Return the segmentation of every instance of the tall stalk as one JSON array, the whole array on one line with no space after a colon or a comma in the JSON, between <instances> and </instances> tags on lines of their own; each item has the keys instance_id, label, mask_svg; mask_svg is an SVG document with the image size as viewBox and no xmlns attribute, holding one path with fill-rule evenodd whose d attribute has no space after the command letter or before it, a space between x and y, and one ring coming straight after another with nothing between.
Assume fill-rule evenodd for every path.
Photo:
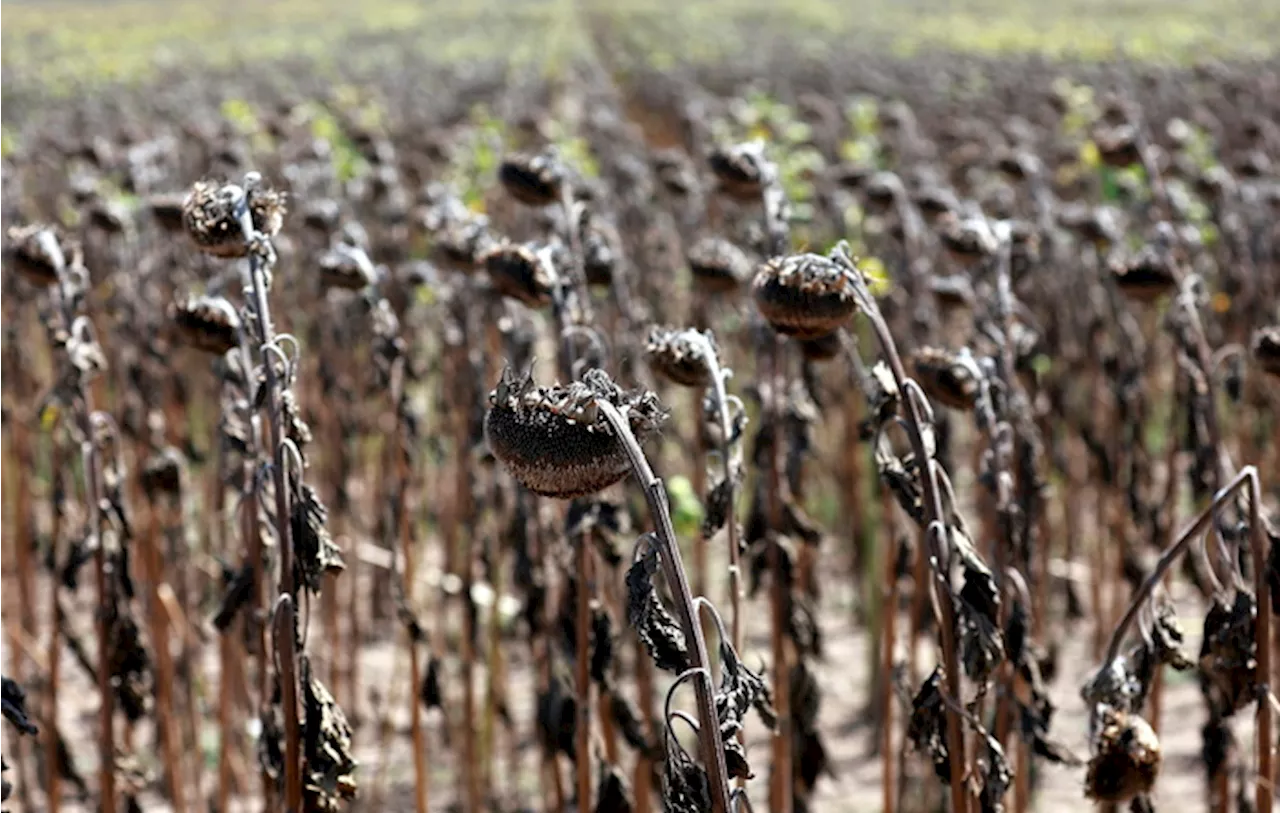
<instances>
[{"instance_id":1,"label":"tall stalk","mask_svg":"<svg viewBox=\"0 0 1280 813\"><path fill-rule=\"evenodd\" d=\"M957 658L956 617L946 565L950 560L945 535L950 520L944 510L935 468L930 463L932 456L924 440L924 415L919 387L908 378L893 338L865 281L842 244L832 255L845 266L861 313L868 319L884 354L894 381L903 398L905 425L914 457L920 463L925 532L933 578L933 600L940 614L940 645L948 692L952 698L960 698L960 670ZM965 776L968 770L962 718L949 704L946 709L947 746L951 761L950 784L952 813L968 813L969 796L965 786Z\"/></svg>"},{"instance_id":2,"label":"tall stalk","mask_svg":"<svg viewBox=\"0 0 1280 813\"><path fill-rule=\"evenodd\" d=\"M665 579L675 600L677 617L686 640L690 642L689 654L700 724L699 737L704 762L707 770L713 813L730 813L728 775L724 754L719 741L716 710L708 655L694 600L681 558L670 514L667 493L663 482L655 476L626 419L618 409L603 399L597 399L596 405L611 427L628 456L636 479L643 489L656 532L655 541Z\"/></svg>"}]
</instances>

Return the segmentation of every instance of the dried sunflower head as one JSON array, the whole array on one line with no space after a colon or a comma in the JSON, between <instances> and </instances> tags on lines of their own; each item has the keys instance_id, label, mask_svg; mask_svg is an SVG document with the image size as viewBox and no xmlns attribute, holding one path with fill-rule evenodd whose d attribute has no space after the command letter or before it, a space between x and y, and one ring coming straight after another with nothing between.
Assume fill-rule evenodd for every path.
<instances>
[{"instance_id":1,"label":"dried sunflower head","mask_svg":"<svg viewBox=\"0 0 1280 813\"><path fill-rule=\"evenodd\" d=\"M929 185L918 191L913 195L913 200L923 216L931 223L937 222L955 214L960 210L960 201L953 191L944 187L933 185Z\"/></svg>"},{"instance_id":2,"label":"dried sunflower head","mask_svg":"<svg viewBox=\"0 0 1280 813\"><path fill-rule=\"evenodd\" d=\"M688 155L677 149L666 149L655 152L651 160L651 164L654 174L668 194L676 198L686 198L695 193L699 187L697 173Z\"/></svg>"},{"instance_id":3,"label":"dried sunflower head","mask_svg":"<svg viewBox=\"0 0 1280 813\"><path fill-rule=\"evenodd\" d=\"M68 266L68 259L57 233L52 226L33 224L32 225L11 227L7 233L8 243L5 254L17 271L30 282L41 287L47 287L57 283L63 270Z\"/></svg>"},{"instance_id":4,"label":"dried sunflower head","mask_svg":"<svg viewBox=\"0 0 1280 813\"><path fill-rule=\"evenodd\" d=\"M200 250L213 256L233 258L246 256L250 250L240 225L238 213L242 205L247 205L254 230L269 238L275 236L282 226L286 207L285 195L254 184L245 189L235 184L220 184L208 181L196 182L183 204L183 222L187 233Z\"/></svg>"},{"instance_id":5,"label":"dried sunflower head","mask_svg":"<svg viewBox=\"0 0 1280 813\"><path fill-rule=\"evenodd\" d=\"M710 383L710 367L705 353L709 350L714 352L714 341L709 333L701 333L695 330L673 330L654 326L651 330L645 349L645 357L651 368L670 381L681 386L692 387L705 386Z\"/></svg>"},{"instance_id":6,"label":"dried sunflower head","mask_svg":"<svg viewBox=\"0 0 1280 813\"><path fill-rule=\"evenodd\" d=\"M845 269L829 258L814 253L772 258L761 266L754 279L752 289L760 313L778 333L799 338L814 338L826 335L838 329L854 314L856 307L853 283Z\"/></svg>"},{"instance_id":7,"label":"dried sunflower head","mask_svg":"<svg viewBox=\"0 0 1280 813\"><path fill-rule=\"evenodd\" d=\"M708 157L708 163L718 182L720 190L732 198L745 202L760 201L767 178L767 163L762 142L750 142L715 148Z\"/></svg>"},{"instance_id":8,"label":"dried sunflower head","mask_svg":"<svg viewBox=\"0 0 1280 813\"><path fill-rule=\"evenodd\" d=\"M531 307L541 307L551 303L556 275L549 250L540 250L530 244L503 242L483 252L478 259L484 266L495 289L503 295L518 300Z\"/></svg>"},{"instance_id":9,"label":"dried sunflower head","mask_svg":"<svg viewBox=\"0 0 1280 813\"><path fill-rule=\"evenodd\" d=\"M183 303L175 303L171 308L171 320L185 343L199 350L216 355L222 355L239 345L241 321L234 307L223 297L191 296Z\"/></svg>"},{"instance_id":10,"label":"dried sunflower head","mask_svg":"<svg viewBox=\"0 0 1280 813\"><path fill-rule=\"evenodd\" d=\"M925 346L918 349L911 355L911 364L916 377L925 393L932 399L952 408L967 411L974 409L980 396L982 374L969 352L953 353L943 349Z\"/></svg>"},{"instance_id":11,"label":"dried sunflower head","mask_svg":"<svg viewBox=\"0 0 1280 813\"><path fill-rule=\"evenodd\" d=\"M997 155L995 166L997 170L1012 180L1019 181L1034 177L1040 174L1043 168L1041 161L1032 151L1018 149L1020 150L1003 150Z\"/></svg>"},{"instance_id":12,"label":"dried sunflower head","mask_svg":"<svg viewBox=\"0 0 1280 813\"><path fill-rule=\"evenodd\" d=\"M715 237L705 237L692 244L687 253L687 259L695 287L706 293L726 293L736 290L751 273L751 262L745 253L730 241Z\"/></svg>"},{"instance_id":13,"label":"dried sunflower head","mask_svg":"<svg viewBox=\"0 0 1280 813\"><path fill-rule=\"evenodd\" d=\"M968 276L961 274L951 274L930 277L930 287L939 304L945 308L958 309L967 309L972 307L975 300L973 288Z\"/></svg>"},{"instance_id":14,"label":"dried sunflower head","mask_svg":"<svg viewBox=\"0 0 1280 813\"><path fill-rule=\"evenodd\" d=\"M510 156L503 160L498 171L499 180L512 197L524 204L540 207L558 202L561 198L563 186L567 179L567 171L554 153L548 151L536 154L518 154Z\"/></svg>"},{"instance_id":15,"label":"dried sunflower head","mask_svg":"<svg viewBox=\"0 0 1280 813\"><path fill-rule=\"evenodd\" d=\"M529 374L514 375L508 369L489 398L490 406L485 419L485 432L491 451L525 487L543 496L570 498L595 493L621 480L630 470L630 457L595 404L603 399L623 412L638 440L656 431L666 416L653 392L628 392L615 385L603 371L590 370L582 381L548 387L537 387Z\"/></svg>"},{"instance_id":16,"label":"dried sunflower head","mask_svg":"<svg viewBox=\"0 0 1280 813\"><path fill-rule=\"evenodd\" d=\"M1101 704L1095 712L1097 725L1092 744L1093 755L1088 764L1086 779L1086 797L1104 802L1125 802L1149 792L1154 785L1161 766L1162 754L1159 740L1151 726L1139 715Z\"/></svg>"},{"instance_id":17,"label":"dried sunflower head","mask_svg":"<svg viewBox=\"0 0 1280 813\"><path fill-rule=\"evenodd\" d=\"M1110 270L1117 287L1129 298L1137 302L1150 303L1177 288L1177 278L1172 259L1167 252L1152 244L1147 244L1133 257L1113 259L1110 264Z\"/></svg>"},{"instance_id":18,"label":"dried sunflower head","mask_svg":"<svg viewBox=\"0 0 1280 813\"><path fill-rule=\"evenodd\" d=\"M118 200L106 200L99 198L92 202L87 211L87 222L95 228L110 234L122 234L132 225L132 214L127 206Z\"/></svg>"},{"instance_id":19,"label":"dried sunflower head","mask_svg":"<svg viewBox=\"0 0 1280 813\"><path fill-rule=\"evenodd\" d=\"M887 171L880 171L870 176L863 185L862 190L870 212L882 214L892 208L905 193L905 189L900 178L894 173Z\"/></svg>"},{"instance_id":20,"label":"dried sunflower head","mask_svg":"<svg viewBox=\"0 0 1280 813\"><path fill-rule=\"evenodd\" d=\"M141 475L141 481L148 498L154 500L160 494L175 496L181 496L185 460L181 452L175 447L167 446L147 459Z\"/></svg>"},{"instance_id":21,"label":"dried sunflower head","mask_svg":"<svg viewBox=\"0 0 1280 813\"><path fill-rule=\"evenodd\" d=\"M1135 125L1126 123L1110 127L1099 127L1093 131L1093 141L1103 163L1112 168L1123 169L1140 162L1142 158L1138 141L1138 134Z\"/></svg>"},{"instance_id":22,"label":"dried sunflower head","mask_svg":"<svg viewBox=\"0 0 1280 813\"><path fill-rule=\"evenodd\" d=\"M487 218L478 216L450 223L435 234L433 245L436 256L447 266L459 271L470 272L475 268L484 252L493 246L495 240L489 231Z\"/></svg>"},{"instance_id":23,"label":"dried sunflower head","mask_svg":"<svg viewBox=\"0 0 1280 813\"><path fill-rule=\"evenodd\" d=\"M1272 376L1280 378L1280 325L1273 325L1261 328L1254 332L1251 345L1251 351L1253 359L1263 371Z\"/></svg>"},{"instance_id":24,"label":"dried sunflower head","mask_svg":"<svg viewBox=\"0 0 1280 813\"><path fill-rule=\"evenodd\" d=\"M176 194L157 194L149 196L144 204L152 219L163 229L171 234L176 234L182 232L184 228L184 196L177 192Z\"/></svg>"},{"instance_id":25,"label":"dried sunflower head","mask_svg":"<svg viewBox=\"0 0 1280 813\"><path fill-rule=\"evenodd\" d=\"M957 217L948 217L941 221L942 226L940 233L941 240L949 255L963 266L970 267L982 262L995 254L999 245L997 239L986 218L980 217L961 218Z\"/></svg>"},{"instance_id":26,"label":"dried sunflower head","mask_svg":"<svg viewBox=\"0 0 1280 813\"><path fill-rule=\"evenodd\" d=\"M371 260L363 249L339 242L319 259L320 280L323 287L359 291L376 282L377 274Z\"/></svg>"}]
</instances>

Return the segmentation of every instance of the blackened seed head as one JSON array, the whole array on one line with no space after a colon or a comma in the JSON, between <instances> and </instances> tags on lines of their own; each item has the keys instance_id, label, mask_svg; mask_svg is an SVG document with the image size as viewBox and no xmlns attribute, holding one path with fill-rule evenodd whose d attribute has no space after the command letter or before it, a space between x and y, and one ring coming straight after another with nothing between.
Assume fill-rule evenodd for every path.
<instances>
[{"instance_id":1,"label":"blackened seed head","mask_svg":"<svg viewBox=\"0 0 1280 813\"><path fill-rule=\"evenodd\" d=\"M746 202L758 201L761 197L766 179L766 161L761 143L752 142L727 146L715 148L708 157L708 163L719 184L719 188L730 197Z\"/></svg>"},{"instance_id":2,"label":"blackened seed head","mask_svg":"<svg viewBox=\"0 0 1280 813\"><path fill-rule=\"evenodd\" d=\"M932 276L929 281L931 289L939 304L945 308L959 309L972 307L975 300L975 296L969 276L962 274Z\"/></svg>"},{"instance_id":3,"label":"blackened seed head","mask_svg":"<svg viewBox=\"0 0 1280 813\"><path fill-rule=\"evenodd\" d=\"M537 154L519 154L510 156L502 161L498 173L500 182L509 194L522 203L532 206L546 206L558 202L561 198L563 185L566 181L566 171L563 165L553 153L545 152Z\"/></svg>"},{"instance_id":4,"label":"blackened seed head","mask_svg":"<svg viewBox=\"0 0 1280 813\"><path fill-rule=\"evenodd\" d=\"M1100 158L1107 166L1118 169L1123 169L1140 162L1142 158L1137 138L1137 130L1133 124L1121 124L1113 127L1100 127L1093 132L1093 140Z\"/></svg>"},{"instance_id":5,"label":"blackened seed head","mask_svg":"<svg viewBox=\"0 0 1280 813\"><path fill-rule=\"evenodd\" d=\"M112 234L122 234L129 228L133 218L128 208L121 201L97 199L88 209L88 223L93 227L101 231Z\"/></svg>"},{"instance_id":6,"label":"blackened seed head","mask_svg":"<svg viewBox=\"0 0 1280 813\"><path fill-rule=\"evenodd\" d=\"M321 284L326 288L334 288L359 291L376 282L377 275L373 265L367 254L363 249L350 246L344 243L338 243L319 259L320 278Z\"/></svg>"},{"instance_id":7,"label":"blackened seed head","mask_svg":"<svg viewBox=\"0 0 1280 813\"><path fill-rule=\"evenodd\" d=\"M932 222L949 215L953 215L960 210L960 203L958 198L952 190L940 186L930 185L916 192L913 198L914 202L926 219Z\"/></svg>"},{"instance_id":8,"label":"blackened seed head","mask_svg":"<svg viewBox=\"0 0 1280 813\"><path fill-rule=\"evenodd\" d=\"M548 256L531 245L504 242L485 251L479 258L486 270L494 287L500 294L518 300L531 307L537 308L550 304L556 276Z\"/></svg>"},{"instance_id":9,"label":"blackened seed head","mask_svg":"<svg viewBox=\"0 0 1280 813\"><path fill-rule=\"evenodd\" d=\"M1133 258L1112 260L1110 270L1117 287L1130 299L1142 303L1150 303L1175 289L1177 285L1177 278L1172 259L1167 253L1154 245L1147 244Z\"/></svg>"},{"instance_id":10,"label":"blackened seed head","mask_svg":"<svg viewBox=\"0 0 1280 813\"><path fill-rule=\"evenodd\" d=\"M239 345L241 321L234 307L224 297L190 297L184 302L174 304L170 310L174 326L185 343L199 350L216 355L222 355Z\"/></svg>"},{"instance_id":11,"label":"blackened seed head","mask_svg":"<svg viewBox=\"0 0 1280 813\"><path fill-rule=\"evenodd\" d=\"M487 217L473 216L467 218L449 221L434 233L432 245L435 256L442 264L455 270L469 273L475 269L485 251L493 247L495 241L489 230Z\"/></svg>"},{"instance_id":12,"label":"blackened seed head","mask_svg":"<svg viewBox=\"0 0 1280 813\"><path fill-rule=\"evenodd\" d=\"M715 237L704 237L695 242L687 251L687 259L695 287L706 293L727 293L738 289L751 272L751 261L743 251L730 241Z\"/></svg>"},{"instance_id":13,"label":"blackened seed head","mask_svg":"<svg viewBox=\"0 0 1280 813\"><path fill-rule=\"evenodd\" d=\"M981 217L967 218L947 217L941 223L940 236L943 244L951 256L964 266L971 266L993 256L998 248L997 239L986 219Z\"/></svg>"},{"instance_id":14,"label":"blackened seed head","mask_svg":"<svg viewBox=\"0 0 1280 813\"><path fill-rule=\"evenodd\" d=\"M697 191L699 185L697 175L691 160L684 152L674 149L658 150L653 156L652 161L653 172L668 194L676 198L685 198Z\"/></svg>"},{"instance_id":15,"label":"blackened seed head","mask_svg":"<svg viewBox=\"0 0 1280 813\"><path fill-rule=\"evenodd\" d=\"M1104 802L1126 802L1139 795L1148 793L1154 785L1161 766L1162 752L1159 740L1151 726L1136 714L1105 707L1100 711L1100 725L1093 744L1093 755L1089 762L1086 777L1086 797Z\"/></svg>"},{"instance_id":16,"label":"blackened seed head","mask_svg":"<svg viewBox=\"0 0 1280 813\"><path fill-rule=\"evenodd\" d=\"M182 232L184 228L184 197L180 194L158 194L147 197L146 208L155 222L168 233L175 234Z\"/></svg>"},{"instance_id":17,"label":"blackened seed head","mask_svg":"<svg viewBox=\"0 0 1280 813\"><path fill-rule=\"evenodd\" d=\"M844 268L828 258L813 253L773 258L761 266L754 279L752 288L758 310L777 332L799 338L817 338L833 332L843 325L854 313L856 306L853 284Z\"/></svg>"},{"instance_id":18,"label":"blackened seed head","mask_svg":"<svg viewBox=\"0 0 1280 813\"><path fill-rule=\"evenodd\" d=\"M1025 150L1005 150L998 155L995 164L996 169L1010 179L1020 181L1037 176L1042 170L1041 160L1032 152Z\"/></svg>"},{"instance_id":19,"label":"blackened seed head","mask_svg":"<svg viewBox=\"0 0 1280 813\"><path fill-rule=\"evenodd\" d=\"M1280 379L1280 325L1271 325L1257 330L1252 337L1251 350L1253 359L1263 371Z\"/></svg>"},{"instance_id":20,"label":"blackened seed head","mask_svg":"<svg viewBox=\"0 0 1280 813\"><path fill-rule=\"evenodd\" d=\"M913 352L910 362L915 376L928 397L955 409L968 411L974 408L980 393L980 372L972 362L967 362L957 354L940 348L925 346Z\"/></svg>"},{"instance_id":21,"label":"blackened seed head","mask_svg":"<svg viewBox=\"0 0 1280 813\"><path fill-rule=\"evenodd\" d=\"M57 284L61 272L68 264L67 254L54 227L38 224L11 227L7 233L6 257L17 271L30 282L42 288Z\"/></svg>"},{"instance_id":22,"label":"blackened seed head","mask_svg":"<svg viewBox=\"0 0 1280 813\"><path fill-rule=\"evenodd\" d=\"M515 376L508 369L489 397L490 407L485 419L485 432L491 451L525 487L543 496L566 498L589 495L620 481L630 470L630 459L595 403L603 399L627 415L631 430L639 440L657 430L666 416L653 392L625 392L599 370L589 371L581 382L538 388L528 375Z\"/></svg>"},{"instance_id":23,"label":"blackened seed head","mask_svg":"<svg viewBox=\"0 0 1280 813\"><path fill-rule=\"evenodd\" d=\"M850 162L843 162L832 166L828 173L828 177L832 183L840 188L850 191L860 190L873 172L872 168L865 164Z\"/></svg>"},{"instance_id":24,"label":"blackened seed head","mask_svg":"<svg viewBox=\"0 0 1280 813\"><path fill-rule=\"evenodd\" d=\"M709 333L700 333L694 330L673 330L654 326L651 330L645 349L645 357L651 368L673 383L688 387L707 386L711 380L711 369L705 352L710 348L714 348L714 341Z\"/></svg>"},{"instance_id":25,"label":"blackened seed head","mask_svg":"<svg viewBox=\"0 0 1280 813\"><path fill-rule=\"evenodd\" d=\"M873 173L862 186L864 196L869 208L875 212L882 213L890 209L905 191L901 179L894 173L887 171Z\"/></svg>"},{"instance_id":26,"label":"blackened seed head","mask_svg":"<svg viewBox=\"0 0 1280 813\"><path fill-rule=\"evenodd\" d=\"M149 499L155 500L158 495L181 496L182 491L183 471L185 467L185 460L181 452L174 447L169 446L151 456L145 463L141 477L143 488Z\"/></svg>"}]
</instances>

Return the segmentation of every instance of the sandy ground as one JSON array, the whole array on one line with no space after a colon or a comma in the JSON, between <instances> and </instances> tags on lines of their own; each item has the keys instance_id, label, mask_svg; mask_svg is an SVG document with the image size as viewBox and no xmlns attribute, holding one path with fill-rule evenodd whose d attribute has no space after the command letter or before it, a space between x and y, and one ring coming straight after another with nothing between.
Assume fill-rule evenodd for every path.
<instances>
[{"instance_id":1,"label":"sandy ground","mask_svg":"<svg viewBox=\"0 0 1280 813\"><path fill-rule=\"evenodd\" d=\"M813 666L825 694L819 723L826 740L834 774L820 780L812 809L837 813L870 813L881 809L880 761L873 748L874 731L867 723L869 682L868 636L854 625L849 593L829 588L824 600L825 658ZM388 811L412 810L407 660L392 640L370 641L361 653L365 703L355 745L360 762L361 799L353 810ZM1177 676L1168 682L1161 726L1165 763L1154 795L1157 810L1204 810L1204 779L1198 756L1204 712L1194 677ZM499 733L492 776L504 809L537 809L538 754L532 732L533 672L526 647L514 644L508 648L511 707L520 728L511 736ZM1077 691L1082 679L1093 667L1090 627L1084 623L1056 631L1062 649L1058 676L1051 689L1059 710L1054 726L1058 737L1078 754L1086 755L1086 713ZM83 771L93 785L96 694L83 671L67 657L63 662L66 680L59 720ZM432 809L458 810L458 748L447 748L445 718L437 711L427 715ZM1083 768L1046 767L1040 774L1032 807L1039 811L1073 811L1089 804L1082 795ZM767 606L763 596L745 605L750 623L745 656L748 664L762 664L768 651ZM210 797L216 772L216 709L207 708L203 736L206 756L203 780ZM1190 596L1175 590L1188 638L1186 650L1194 655L1198 648L1200 610ZM759 767L768 763L767 733L754 722L749 730L749 749ZM445 674L448 715L456 726L460 717L460 680L454 671ZM152 732L142 726L133 738L143 764L158 772L158 757L151 753ZM750 784L751 797L759 802L767 799L766 768ZM1238 720L1239 745L1252 748L1251 718ZM171 808L148 792L141 797L143 811L163 811ZM393 708L381 737L376 723L380 709ZM64 804L65 811L87 810L68 788L72 803ZM13 738L5 731L5 755L14 763ZM481 698L487 675L476 669L477 697ZM28 810L16 796L5 808L16 813ZM30 810L44 810L43 794L37 793ZM567 761L562 764L567 789L572 783ZM235 804L236 810L258 810L259 804ZM317 651L317 664L324 670L327 652ZM217 669L210 645L209 669ZM209 692L216 685L210 671Z\"/></svg>"}]
</instances>

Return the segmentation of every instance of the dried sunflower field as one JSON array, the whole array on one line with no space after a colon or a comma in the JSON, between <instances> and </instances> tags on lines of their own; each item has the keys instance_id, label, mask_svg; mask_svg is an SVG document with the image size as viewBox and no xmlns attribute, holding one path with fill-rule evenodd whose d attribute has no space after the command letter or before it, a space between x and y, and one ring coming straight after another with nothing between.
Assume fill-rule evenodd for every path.
<instances>
[{"instance_id":1,"label":"dried sunflower field","mask_svg":"<svg viewBox=\"0 0 1280 813\"><path fill-rule=\"evenodd\" d=\"M6 2L3 56L2 208L3 810L21 813L164 811L979 813L1076 810L1271 813L1277 793L1280 573L1280 18L1270 3L930 2L548 0L416 2Z\"/></svg>"}]
</instances>

